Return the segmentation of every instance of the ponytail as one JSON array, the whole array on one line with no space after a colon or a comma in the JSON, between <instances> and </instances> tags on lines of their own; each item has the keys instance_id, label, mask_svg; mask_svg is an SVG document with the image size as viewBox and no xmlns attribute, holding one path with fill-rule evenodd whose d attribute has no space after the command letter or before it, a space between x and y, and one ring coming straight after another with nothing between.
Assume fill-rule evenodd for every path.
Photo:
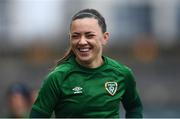
<instances>
[{"instance_id":1,"label":"ponytail","mask_svg":"<svg viewBox=\"0 0 180 119\"><path fill-rule=\"evenodd\" d=\"M56 66L60 65L61 64L66 60L73 55L74 55L74 54L71 47L67 50L67 51L62 58L57 61Z\"/></svg>"}]
</instances>

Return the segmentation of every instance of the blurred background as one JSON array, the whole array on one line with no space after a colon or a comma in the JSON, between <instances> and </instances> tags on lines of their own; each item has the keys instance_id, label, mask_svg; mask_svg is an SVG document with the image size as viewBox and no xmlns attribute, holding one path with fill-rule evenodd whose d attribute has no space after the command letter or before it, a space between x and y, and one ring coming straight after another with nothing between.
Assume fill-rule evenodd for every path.
<instances>
[{"instance_id":1,"label":"blurred background","mask_svg":"<svg viewBox=\"0 0 180 119\"><path fill-rule=\"evenodd\" d=\"M180 117L180 96L178 92L180 91L179 86L180 82L180 5L180 0L0 0L0 82L1 91L0 89L0 117L7 117L8 110L7 101L7 91L10 86L18 81L30 87L31 91L36 93L40 87L43 80L58 59L62 57L64 52L67 50L69 42L68 37L68 32L71 16L76 12L84 8L95 8L105 17L110 35L110 39L109 43L105 48L104 54L117 60L120 62L125 64L133 69L136 78L138 89L140 93L144 107L144 117L153 118ZM124 117L122 113L121 117Z\"/></svg>"}]
</instances>

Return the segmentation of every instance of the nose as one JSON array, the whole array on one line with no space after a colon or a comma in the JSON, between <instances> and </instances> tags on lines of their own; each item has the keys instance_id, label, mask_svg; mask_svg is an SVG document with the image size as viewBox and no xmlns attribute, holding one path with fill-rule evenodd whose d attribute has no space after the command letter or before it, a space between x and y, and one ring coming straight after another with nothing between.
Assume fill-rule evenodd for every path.
<instances>
[{"instance_id":1,"label":"nose","mask_svg":"<svg viewBox=\"0 0 180 119\"><path fill-rule=\"evenodd\" d=\"M87 43L87 39L83 36L82 35L79 41L79 45L86 45Z\"/></svg>"}]
</instances>

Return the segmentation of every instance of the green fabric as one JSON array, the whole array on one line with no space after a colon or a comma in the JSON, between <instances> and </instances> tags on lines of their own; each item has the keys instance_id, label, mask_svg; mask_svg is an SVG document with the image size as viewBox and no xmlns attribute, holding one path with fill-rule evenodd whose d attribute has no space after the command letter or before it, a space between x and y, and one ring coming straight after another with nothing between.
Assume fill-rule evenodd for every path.
<instances>
[{"instance_id":1,"label":"green fabric","mask_svg":"<svg viewBox=\"0 0 180 119\"><path fill-rule=\"evenodd\" d=\"M40 112L33 109L32 109L29 117L32 118L48 118L49 116L45 114Z\"/></svg>"},{"instance_id":2,"label":"green fabric","mask_svg":"<svg viewBox=\"0 0 180 119\"><path fill-rule=\"evenodd\" d=\"M96 118L100 117L102 118L106 117L113 118L119 118L119 112L120 102L122 102L126 110L126 117L142 117L142 105L136 90L136 86L133 75L130 69L123 65L118 63L114 60L107 57L103 57L104 61L103 65L97 68L87 68L82 66L77 63L74 56L72 56L62 64L57 67L51 72L49 74L44 81L39 93L38 97L33 106L32 109L51 117L52 112L54 111L56 117L87 117ZM117 82L117 91L115 90L116 84ZM105 84L107 84L107 89L105 88ZM115 94L110 94L115 92Z\"/></svg>"}]
</instances>

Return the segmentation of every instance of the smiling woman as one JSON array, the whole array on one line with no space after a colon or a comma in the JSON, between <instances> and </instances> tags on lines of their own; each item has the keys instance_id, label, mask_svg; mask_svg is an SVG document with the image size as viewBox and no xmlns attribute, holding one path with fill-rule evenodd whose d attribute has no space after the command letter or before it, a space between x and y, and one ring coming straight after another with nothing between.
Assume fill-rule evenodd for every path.
<instances>
[{"instance_id":1,"label":"smiling woman","mask_svg":"<svg viewBox=\"0 0 180 119\"><path fill-rule=\"evenodd\" d=\"M71 41L72 50L76 56L76 59L78 63L86 67L93 68L97 67L103 64L102 55L102 46L106 44L109 38L109 33L107 32L103 33L101 29L98 24L98 21L95 19L89 18L86 18L82 19L78 19L73 21L71 25L70 35Z\"/></svg>"},{"instance_id":2,"label":"smiling woman","mask_svg":"<svg viewBox=\"0 0 180 119\"><path fill-rule=\"evenodd\" d=\"M126 111L126 117L138 118L142 117L142 105L138 93L136 89L136 84L131 70L127 67L110 58L103 55L103 46L106 45L109 39L109 34L106 30L106 25L105 20L99 12L93 9L84 9L75 14L72 18L69 34L70 38L70 46L68 51L62 59L58 62L56 67L46 78L39 92L37 99L32 107L30 117L51 117L53 111L55 112L55 116L61 118L66 117L71 118L73 117L80 118L78 117L91 118L97 117L102 118L116 118L120 117L119 113L120 103L121 101Z\"/></svg>"}]
</instances>

